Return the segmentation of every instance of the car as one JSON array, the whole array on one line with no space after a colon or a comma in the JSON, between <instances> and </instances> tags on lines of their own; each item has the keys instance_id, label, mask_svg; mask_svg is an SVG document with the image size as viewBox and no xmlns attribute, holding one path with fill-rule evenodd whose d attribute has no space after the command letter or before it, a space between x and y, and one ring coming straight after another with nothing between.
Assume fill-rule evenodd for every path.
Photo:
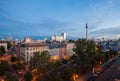
<instances>
[{"instance_id":1,"label":"car","mask_svg":"<svg viewBox=\"0 0 120 81\"><path fill-rule=\"evenodd\" d=\"M95 73L93 75L97 77L98 76L102 73L99 71L95 71Z\"/></svg>"},{"instance_id":2,"label":"car","mask_svg":"<svg viewBox=\"0 0 120 81\"><path fill-rule=\"evenodd\" d=\"M97 77L96 76L92 76L86 81L95 81Z\"/></svg>"}]
</instances>

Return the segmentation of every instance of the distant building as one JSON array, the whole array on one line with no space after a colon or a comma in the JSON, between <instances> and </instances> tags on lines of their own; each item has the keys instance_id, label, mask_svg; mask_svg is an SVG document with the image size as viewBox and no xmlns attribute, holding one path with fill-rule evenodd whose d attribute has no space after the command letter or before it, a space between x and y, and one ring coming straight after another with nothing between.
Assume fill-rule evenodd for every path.
<instances>
[{"instance_id":1,"label":"distant building","mask_svg":"<svg viewBox=\"0 0 120 81\"><path fill-rule=\"evenodd\" d=\"M31 42L31 38L30 37L26 37L24 40L24 42L29 43Z\"/></svg>"},{"instance_id":2,"label":"distant building","mask_svg":"<svg viewBox=\"0 0 120 81\"><path fill-rule=\"evenodd\" d=\"M55 60L59 60L65 58L63 57L67 54L66 51L67 53L66 48L66 44L64 43L57 43L53 44L49 44L49 52L51 56L51 58L53 58Z\"/></svg>"},{"instance_id":3,"label":"distant building","mask_svg":"<svg viewBox=\"0 0 120 81\"><path fill-rule=\"evenodd\" d=\"M54 41L60 41L58 42L66 41L66 33L62 33L62 35L60 36L56 36L58 35L51 36L51 40Z\"/></svg>"},{"instance_id":4,"label":"distant building","mask_svg":"<svg viewBox=\"0 0 120 81\"><path fill-rule=\"evenodd\" d=\"M16 45L17 44L18 44L22 42L23 41L17 39L14 41Z\"/></svg>"},{"instance_id":5,"label":"distant building","mask_svg":"<svg viewBox=\"0 0 120 81\"><path fill-rule=\"evenodd\" d=\"M109 42L105 42L101 44L102 50L103 51L105 52L109 51Z\"/></svg>"},{"instance_id":6,"label":"distant building","mask_svg":"<svg viewBox=\"0 0 120 81\"><path fill-rule=\"evenodd\" d=\"M117 41L113 42L110 42L109 44L109 48L110 50L118 52L119 46L117 45L119 45Z\"/></svg>"},{"instance_id":7,"label":"distant building","mask_svg":"<svg viewBox=\"0 0 120 81\"><path fill-rule=\"evenodd\" d=\"M45 43L47 39L46 38L43 40L31 40L31 38L30 37L26 37L23 42L28 43Z\"/></svg>"},{"instance_id":8,"label":"distant building","mask_svg":"<svg viewBox=\"0 0 120 81\"><path fill-rule=\"evenodd\" d=\"M49 46L49 52L51 56L51 59L57 60L61 59L59 57L59 48L50 48Z\"/></svg>"},{"instance_id":9,"label":"distant building","mask_svg":"<svg viewBox=\"0 0 120 81\"><path fill-rule=\"evenodd\" d=\"M66 33L64 32L63 34L62 32L63 40L66 41Z\"/></svg>"},{"instance_id":10,"label":"distant building","mask_svg":"<svg viewBox=\"0 0 120 81\"><path fill-rule=\"evenodd\" d=\"M40 40L38 41L39 40L35 41L31 40L28 36L27 38L25 38L24 42L22 42L16 46L17 50L18 57L19 56L24 58L26 63L29 63L31 58L32 56L33 58L34 53L37 52L48 51L50 53L51 59L58 60L60 60L64 58L68 58L73 55L74 51L73 53L73 48L75 48L75 44L73 43L65 43L67 42L61 43L52 42L46 43L46 42L42 40L41 42Z\"/></svg>"},{"instance_id":11,"label":"distant building","mask_svg":"<svg viewBox=\"0 0 120 81\"><path fill-rule=\"evenodd\" d=\"M8 36L7 41L11 41L10 42L14 39L13 38L12 36Z\"/></svg>"},{"instance_id":12,"label":"distant building","mask_svg":"<svg viewBox=\"0 0 120 81\"><path fill-rule=\"evenodd\" d=\"M120 40L115 40L113 41L102 41L101 43L102 51L107 52L105 51L110 51L110 50L118 52L120 49Z\"/></svg>"},{"instance_id":13,"label":"distant building","mask_svg":"<svg viewBox=\"0 0 120 81\"><path fill-rule=\"evenodd\" d=\"M4 41L0 41L0 46L4 46L5 50L7 50L7 43Z\"/></svg>"},{"instance_id":14,"label":"distant building","mask_svg":"<svg viewBox=\"0 0 120 81\"><path fill-rule=\"evenodd\" d=\"M75 48L75 44L73 43L58 43L54 44L50 44L49 47L49 52L51 56L52 57L54 58L52 59L60 60L64 58L68 58L74 54L73 49Z\"/></svg>"}]
</instances>

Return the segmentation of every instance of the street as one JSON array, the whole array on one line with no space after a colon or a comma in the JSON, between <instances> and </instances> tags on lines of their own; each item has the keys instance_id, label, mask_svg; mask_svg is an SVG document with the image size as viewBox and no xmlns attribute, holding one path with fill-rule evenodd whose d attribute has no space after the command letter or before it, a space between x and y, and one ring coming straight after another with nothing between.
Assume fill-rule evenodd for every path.
<instances>
[{"instance_id":1,"label":"street","mask_svg":"<svg viewBox=\"0 0 120 81\"><path fill-rule=\"evenodd\" d=\"M118 59L116 59L115 63L112 64L111 67L110 67L103 72L97 79L96 81L115 81L115 79L118 79L119 81L120 77L120 58Z\"/></svg>"},{"instance_id":2,"label":"street","mask_svg":"<svg viewBox=\"0 0 120 81\"><path fill-rule=\"evenodd\" d=\"M120 80L120 58L116 58L116 61L108 68L104 70L102 74L100 74L100 77L99 75L95 81L116 81ZM76 81L87 81L87 79L91 76L93 76L91 72L92 71L88 72L88 73L84 75L79 77Z\"/></svg>"}]
</instances>

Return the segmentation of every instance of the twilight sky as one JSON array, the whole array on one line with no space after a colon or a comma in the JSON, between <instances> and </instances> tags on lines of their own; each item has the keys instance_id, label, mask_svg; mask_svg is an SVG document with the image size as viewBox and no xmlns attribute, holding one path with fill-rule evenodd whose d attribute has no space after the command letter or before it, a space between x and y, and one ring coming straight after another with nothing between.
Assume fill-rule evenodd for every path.
<instances>
[{"instance_id":1,"label":"twilight sky","mask_svg":"<svg viewBox=\"0 0 120 81\"><path fill-rule=\"evenodd\" d=\"M108 38L120 38L120 0L0 0L0 34L7 34L12 35L10 34L25 35L33 35L46 36L55 35L55 34L59 35L63 32L66 32L68 36L79 37L85 37L85 28L86 20L87 18L89 33L89 38L103 38L101 37Z\"/></svg>"}]
</instances>

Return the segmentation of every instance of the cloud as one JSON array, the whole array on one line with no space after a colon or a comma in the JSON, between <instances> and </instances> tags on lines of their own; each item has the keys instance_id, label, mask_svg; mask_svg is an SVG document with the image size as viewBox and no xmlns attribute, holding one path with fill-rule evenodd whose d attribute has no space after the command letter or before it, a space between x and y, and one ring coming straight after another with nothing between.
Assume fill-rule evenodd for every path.
<instances>
[{"instance_id":1,"label":"cloud","mask_svg":"<svg viewBox=\"0 0 120 81\"><path fill-rule=\"evenodd\" d=\"M27 22L18 20L14 18L8 14L6 12L6 15L0 15L0 18L1 16L4 20L4 22L1 18L0 27L0 31L4 32L3 31L6 33L9 32L12 34L14 32L18 32L15 34L29 34L44 35L48 35L57 33L61 31L62 29L64 32L64 28L67 27L68 27L68 23L67 22L63 22L58 20L50 19L46 18L42 18L41 21L36 23L37 22Z\"/></svg>"},{"instance_id":2,"label":"cloud","mask_svg":"<svg viewBox=\"0 0 120 81\"><path fill-rule=\"evenodd\" d=\"M120 2L120 0L104 0L104 3L103 1L98 3L98 2L94 4L92 3L90 4L88 12L90 16L89 19L91 21L87 21L89 22L88 27L89 25L89 32L95 32L96 34L101 33L103 32L104 34L104 31L109 34L116 32L114 31L116 29L114 29L116 26L119 30L118 26L120 26L120 23L117 21L120 21L119 17L120 17L119 13L118 15L119 11L115 11L117 7L118 8L119 8ZM109 33L112 29L114 32ZM111 28L113 27L114 27L114 28ZM118 31L119 32L118 30L115 31ZM102 31L99 31L100 30Z\"/></svg>"},{"instance_id":3,"label":"cloud","mask_svg":"<svg viewBox=\"0 0 120 81\"><path fill-rule=\"evenodd\" d=\"M110 39L114 38L112 39L119 38L120 38L120 26L118 27L114 27L102 29L90 32L89 34L91 37L100 38L104 37L105 38L110 38L108 39L112 38Z\"/></svg>"},{"instance_id":4,"label":"cloud","mask_svg":"<svg viewBox=\"0 0 120 81\"><path fill-rule=\"evenodd\" d=\"M33 22L25 21L25 20L23 21L15 18L8 12L4 9L2 8L0 8L0 19L1 17L0 22L1 20L0 25L0 33L4 33L8 34L6 33L13 34L22 34L23 36L23 34L27 35L25 34L38 35L49 35L58 34L59 31L59 33L63 32L66 32L67 29L68 31L70 23L68 22L64 22L59 20L48 18L41 17L39 20L41 21L37 22Z\"/></svg>"}]
</instances>

